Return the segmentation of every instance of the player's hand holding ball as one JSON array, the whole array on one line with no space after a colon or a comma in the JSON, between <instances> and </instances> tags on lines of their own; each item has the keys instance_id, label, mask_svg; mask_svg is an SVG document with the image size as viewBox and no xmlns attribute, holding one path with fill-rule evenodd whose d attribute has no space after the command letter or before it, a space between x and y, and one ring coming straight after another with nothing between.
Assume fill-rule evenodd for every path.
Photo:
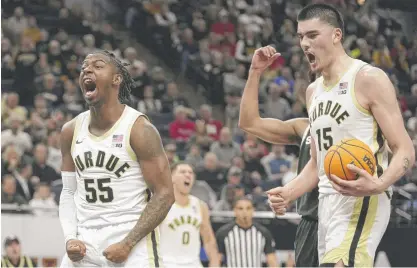
<instances>
[{"instance_id":1,"label":"player's hand holding ball","mask_svg":"<svg viewBox=\"0 0 417 268\"><path fill-rule=\"evenodd\" d=\"M82 260L86 253L86 248L85 244L81 241L76 239L72 239L68 241L66 245L66 251L68 256L71 261L76 262Z\"/></svg>"},{"instance_id":2,"label":"player's hand holding ball","mask_svg":"<svg viewBox=\"0 0 417 268\"><path fill-rule=\"evenodd\" d=\"M375 174L376 164L376 160L369 146L357 139L351 139L347 140L343 140L339 143L330 147L324 161L324 165L325 171L334 189L341 193L342 195L359 197L379 194L386 189L381 189L381 180L371 174Z\"/></svg>"},{"instance_id":3,"label":"player's hand holding ball","mask_svg":"<svg viewBox=\"0 0 417 268\"><path fill-rule=\"evenodd\" d=\"M127 260L128 257L130 253L131 249L126 243L122 242L118 242L109 246L104 250L103 255L104 256L110 261L116 263L122 263Z\"/></svg>"},{"instance_id":4,"label":"player's hand holding ball","mask_svg":"<svg viewBox=\"0 0 417 268\"><path fill-rule=\"evenodd\" d=\"M284 187L276 187L266 192L268 195L268 202L272 211L277 215L283 215L286 213L286 209L290 203L291 201L290 195L290 191L288 188Z\"/></svg>"},{"instance_id":5,"label":"player's hand holding ball","mask_svg":"<svg viewBox=\"0 0 417 268\"><path fill-rule=\"evenodd\" d=\"M272 64L281 54L276 51L272 46L265 46L267 47L262 47L256 50L252 58L252 61L250 69L252 70L256 70L262 72Z\"/></svg>"}]
</instances>

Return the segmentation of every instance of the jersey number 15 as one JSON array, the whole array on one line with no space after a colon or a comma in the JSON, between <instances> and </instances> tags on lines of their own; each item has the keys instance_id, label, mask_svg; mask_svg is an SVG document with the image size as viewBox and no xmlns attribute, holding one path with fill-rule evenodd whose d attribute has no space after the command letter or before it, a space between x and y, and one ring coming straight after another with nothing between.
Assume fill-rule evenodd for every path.
<instances>
[{"instance_id":1,"label":"jersey number 15","mask_svg":"<svg viewBox=\"0 0 417 268\"><path fill-rule=\"evenodd\" d=\"M331 127L326 127L328 128L319 129L318 128L316 132L318 139L318 146L319 151L322 151L322 149L327 150L333 145L333 138L331 135Z\"/></svg>"},{"instance_id":2,"label":"jersey number 15","mask_svg":"<svg viewBox=\"0 0 417 268\"><path fill-rule=\"evenodd\" d=\"M113 201L114 197L112 188L108 185L112 179L108 178L102 178L97 180L91 179L84 179L84 183L86 192L86 198L87 202L92 203L96 203L98 199L103 203L108 203L112 201Z\"/></svg>"}]
</instances>

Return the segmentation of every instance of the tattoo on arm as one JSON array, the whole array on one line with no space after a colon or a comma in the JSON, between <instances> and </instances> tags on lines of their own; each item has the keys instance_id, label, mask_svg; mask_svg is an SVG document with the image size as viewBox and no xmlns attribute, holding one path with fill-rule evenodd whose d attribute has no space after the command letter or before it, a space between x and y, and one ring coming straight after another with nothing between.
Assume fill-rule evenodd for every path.
<instances>
[{"instance_id":1,"label":"tattoo on arm","mask_svg":"<svg viewBox=\"0 0 417 268\"><path fill-rule=\"evenodd\" d=\"M136 144L132 143L132 147L137 155L138 160L141 165L142 171L146 178L152 178L153 181L158 181L160 192L156 191L152 196L148 196L148 202L137 223L123 241L131 248L132 248L142 239L156 228L165 218L173 202L173 190L163 185L165 180L171 182L169 164L165 154L160 136L155 127L150 123L147 120L140 128L135 138ZM149 187L155 187L155 182L153 186L149 183Z\"/></svg>"},{"instance_id":2,"label":"tattoo on arm","mask_svg":"<svg viewBox=\"0 0 417 268\"><path fill-rule=\"evenodd\" d=\"M123 241L131 248L132 248L142 239L151 232L163 221L167 214L171 206L171 203L163 201L166 197L162 195L154 195L146 206L136 225L134 227L129 233Z\"/></svg>"},{"instance_id":3,"label":"tattoo on arm","mask_svg":"<svg viewBox=\"0 0 417 268\"><path fill-rule=\"evenodd\" d=\"M408 158L404 158L403 161L403 166L404 172L408 172L407 171L409 167L410 162Z\"/></svg>"}]
</instances>

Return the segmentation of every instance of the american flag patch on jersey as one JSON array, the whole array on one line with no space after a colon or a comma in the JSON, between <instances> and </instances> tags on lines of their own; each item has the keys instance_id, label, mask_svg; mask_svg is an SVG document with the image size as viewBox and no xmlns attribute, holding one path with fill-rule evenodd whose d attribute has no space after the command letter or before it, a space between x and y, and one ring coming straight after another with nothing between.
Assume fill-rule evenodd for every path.
<instances>
[{"instance_id":1,"label":"american flag patch on jersey","mask_svg":"<svg viewBox=\"0 0 417 268\"><path fill-rule=\"evenodd\" d=\"M339 84L339 89L347 89L348 85L348 82L344 82Z\"/></svg>"},{"instance_id":2,"label":"american flag patch on jersey","mask_svg":"<svg viewBox=\"0 0 417 268\"><path fill-rule=\"evenodd\" d=\"M113 135L112 142L114 143L118 143L123 141L123 135Z\"/></svg>"}]
</instances>

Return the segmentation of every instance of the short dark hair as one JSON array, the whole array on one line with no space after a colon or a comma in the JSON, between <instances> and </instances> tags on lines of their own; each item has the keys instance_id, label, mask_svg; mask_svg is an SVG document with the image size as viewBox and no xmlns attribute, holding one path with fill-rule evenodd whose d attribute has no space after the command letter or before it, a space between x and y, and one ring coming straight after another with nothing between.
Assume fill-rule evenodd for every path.
<instances>
[{"instance_id":1,"label":"short dark hair","mask_svg":"<svg viewBox=\"0 0 417 268\"><path fill-rule=\"evenodd\" d=\"M233 209L234 209L239 201L247 201L251 203L253 207L254 205L253 198L249 195L245 195L245 196L238 198L236 198L233 202L232 207L233 205Z\"/></svg>"},{"instance_id":2,"label":"short dark hair","mask_svg":"<svg viewBox=\"0 0 417 268\"><path fill-rule=\"evenodd\" d=\"M309 20L314 18L318 18L336 28L340 28L342 32L342 38L344 35L344 22L343 18L341 14L337 9L330 5L324 4L310 4L303 8L299 13L297 19L298 23L300 21Z\"/></svg>"}]
</instances>

